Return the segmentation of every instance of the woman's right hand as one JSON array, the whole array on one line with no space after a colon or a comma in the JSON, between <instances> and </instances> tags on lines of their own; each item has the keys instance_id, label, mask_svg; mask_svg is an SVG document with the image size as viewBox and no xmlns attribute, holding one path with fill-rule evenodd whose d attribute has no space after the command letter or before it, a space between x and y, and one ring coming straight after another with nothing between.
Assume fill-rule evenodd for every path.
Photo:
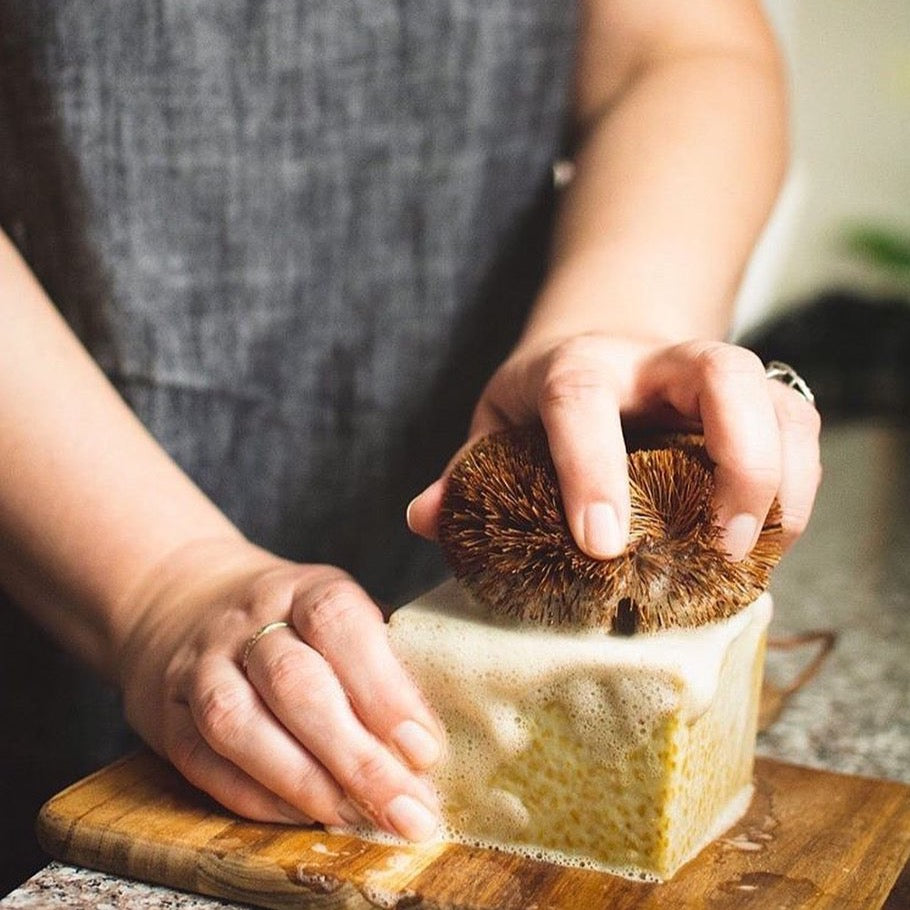
<instances>
[{"instance_id":1,"label":"woman's right hand","mask_svg":"<svg viewBox=\"0 0 910 910\"><path fill-rule=\"evenodd\" d=\"M435 830L438 808L433 788L418 775L440 759L445 738L440 725L390 649L380 610L348 575L333 566L292 564L237 539L194 543L169 558L135 593L137 617L120 655L121 681L128 719L145 740L195 785L238 814L261 821L347 825L368 821L410 840L427 840ZM278 620L291 624L262 635L250 652L245 673L241 665L245 645L260 628Z\"/></svg>"}]
</instances>

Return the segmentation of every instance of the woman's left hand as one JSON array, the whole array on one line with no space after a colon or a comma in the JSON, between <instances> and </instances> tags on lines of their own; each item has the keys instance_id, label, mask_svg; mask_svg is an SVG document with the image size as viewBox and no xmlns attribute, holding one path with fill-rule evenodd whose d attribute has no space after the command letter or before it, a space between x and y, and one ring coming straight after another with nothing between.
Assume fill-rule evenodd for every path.
<instances>
[{"instance_id":1,"label":"woman's left hand","mask_svg":"<svg viewBox=\"0 0 910 910\"><path fill-rule=\"evenodd\" d=\"M527 349L517 348L492 377L476 407L467 444L484 435L539 419L544 426L558 477L568 524L580 548L597 559L621 554L628 541L630 503L622 419L660 428L700 426L708 453L716 465L716 515L730 559L741 560L753 547L775 496L782 508L785 548L802 533L808 522L820 478L819 447L820 416L814 406L795 390L765 376L764 365L752 352L732 344L702 340L671 344L590 333ZM424 491L408 507L408 523L415 532L433 538L445 484L443 476Z\"/></svg>"}]
</instances>

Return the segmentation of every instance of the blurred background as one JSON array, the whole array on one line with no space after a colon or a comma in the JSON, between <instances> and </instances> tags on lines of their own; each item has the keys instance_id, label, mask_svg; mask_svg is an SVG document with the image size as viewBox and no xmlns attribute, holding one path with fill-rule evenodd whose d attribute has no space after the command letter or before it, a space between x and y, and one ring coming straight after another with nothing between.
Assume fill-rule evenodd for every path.
<instances>
[{"instance_id":1,"label":"blurred background","mask_svg":"<svg viewBox=\"0 0 910 910\"><path fill-rule=\"evenodd\" d=\"M778 359L793 363L814 390L827 426L855 416L910 426L910 3L906 0L865 0L861 4L823 0L764 0L782 40L791 75L793 153L790 177L741 288L735 325L735 338L755 349L764 360ZM793 705L793 724L769 735L762 744L789 759L888 776L906 776L908 735L894 735L896 719L908 718L905 689L908 591L910 587L906 509L910 494L907 435L850 427L828 444L825 453L826 484L809 535L778 575L775 595L783 628L838 627L842 644L827 668L830 675ZM85 738L104 741L105 705L98 704L98 717L73 717L62 709L37 716L30 702L20 702L21 724L42 724L65 740L77 722ZM8 864L0 866L0 897L44 861L31 844L1 841ZM30 657L25 654L6 654L0 664L0 689L12 692ZM18 797L31 818L43 795L26 791L6 794L0 802L8 812ZM838 728L818 727L831 706L831 692L842 714ZM56 772L62 787L73 779L64 755ZM812 752L812 735L830 751ZM860 699L871 713L863 714L851 699Z\"/></svg>"},{"instance_id":2,"label":"blurred background","mask_svg":"<svg viewBox=\"0 0 910 910\"><path fill-rule=\"evenodd\" d=\"M792 161L790 177L742 287L735 326L735 336L767 358L792 361L814 389L825 418L872 414L910 421L910 137L910 7L905 0L869 0L861 4L833 3L822 0L765 0L781 38L791 75Z\"/></svg>"},{"instance_id":3,"label":"blurred background","mask_svg":"<svg viewBox=\"0 0 910 910\"><path fill-rule=\"evenodd\" d=\"M776 570L770 587L776 603L772 637L821 629L837 636L837 643L819 675L796 695L777 723L759 737L758 752L788 761L910 782L910 688L907 665L910 642L910 529L905 517L910 506L910 4L905 0L868 0L862 3L833 3L828 0L764 0L779 32L791 72L792 165L789 180L743 285L737 310L736 337L763 357L791 362L813 388L823 420L822 455L824 478L808 531ZM910 906L910 865L887 906ZM771 680L786 662L786 653L770 647L767 670Z\"/></svg>"}]
</instances>

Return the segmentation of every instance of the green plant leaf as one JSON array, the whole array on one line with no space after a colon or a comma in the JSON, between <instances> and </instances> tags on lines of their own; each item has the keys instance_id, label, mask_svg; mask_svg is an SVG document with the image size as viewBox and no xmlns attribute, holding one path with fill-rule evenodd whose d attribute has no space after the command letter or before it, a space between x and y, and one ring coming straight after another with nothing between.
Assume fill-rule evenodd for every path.
<instances>
[{"instance_id":1,"label":"green plant leaf","mask_svg":"<svg viewBox=\"0 0 910 910\"><path fill-rule=\"evenodd\" d=\"M895 230L873 226L860 226L847 231L845 238L845 246L851 253L864 259L873 265L902 273L910 273L910 237L903 235Z\"/></svg>"}]
</instances>

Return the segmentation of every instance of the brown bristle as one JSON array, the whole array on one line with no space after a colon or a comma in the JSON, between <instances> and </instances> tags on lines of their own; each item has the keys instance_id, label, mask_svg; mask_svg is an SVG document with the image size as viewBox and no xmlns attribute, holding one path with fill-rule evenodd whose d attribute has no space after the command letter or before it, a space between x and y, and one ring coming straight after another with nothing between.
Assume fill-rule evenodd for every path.
<instances>
[{"instance_id":1,"label":"brown bristle","mask_svg":"<svg viewBox=\"0 0 910 910\"><path fill-rule=\"evenodd\" d=\"M771 570L780 558L780 509L775 501L754 550L742 562L731 563L721 550L712 509L713 467L698 435L675 435L639 440L627 458L632 506L629 548L617 558L599 561L585 554L573 540L563 513L556 475L542 428L532 427L487 436L471 448L450 472L439 522L439 542L454 573L477 598L498 613L545 625L579 624L629 632L698 625L733 615L767 588Z\"/></svg>"}]
</instances>

